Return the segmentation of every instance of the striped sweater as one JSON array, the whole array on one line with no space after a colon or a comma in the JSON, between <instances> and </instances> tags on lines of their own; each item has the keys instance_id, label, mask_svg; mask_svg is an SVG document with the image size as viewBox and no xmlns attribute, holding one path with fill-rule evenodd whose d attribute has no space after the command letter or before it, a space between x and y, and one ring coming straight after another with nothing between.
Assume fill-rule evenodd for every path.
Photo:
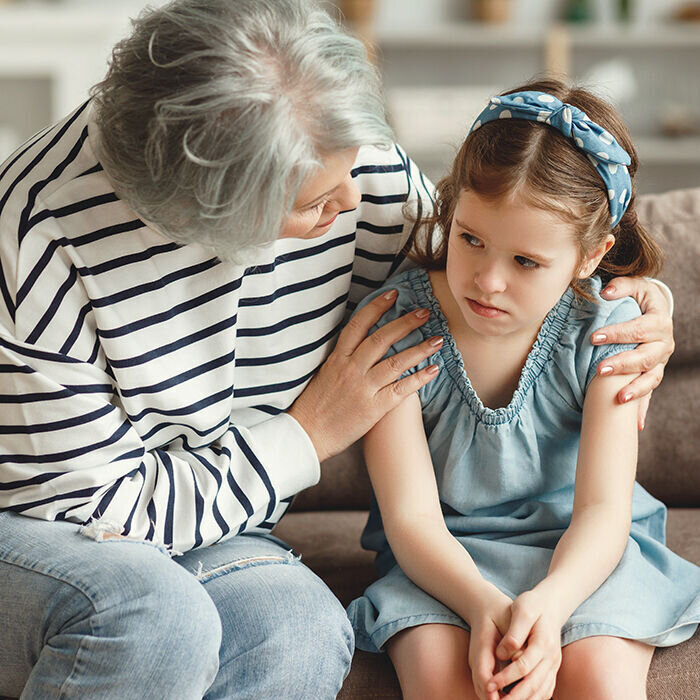
<instances>
[{"instance_id":1,"label":"striped sweater","mask_svg":"<svg viewBox=\"0 0 700 700\"><path fill-rule=\"evenodd\" d=\"M254 266L222 262L203 246L176 244L146 224L116 196L97 159L91 143L91 110L88 102L63 121L36 135L0 166L0 508L42 519L111 523L130 537L145 538L183 552L246 531L269 530L281 517L294 494L318 481L320 470L314 448L301 426L285 413L329 353L345 318L363 296L381 284L402 262L402 250L410 229L402 210L406 200L420 200L424 209L431 206L430 186L398 147L388 151L362 148L352 174L363 196L357 209L341 213L328 234L313 240L283 239L263 251Z\"/></svg>"}]
</instances>

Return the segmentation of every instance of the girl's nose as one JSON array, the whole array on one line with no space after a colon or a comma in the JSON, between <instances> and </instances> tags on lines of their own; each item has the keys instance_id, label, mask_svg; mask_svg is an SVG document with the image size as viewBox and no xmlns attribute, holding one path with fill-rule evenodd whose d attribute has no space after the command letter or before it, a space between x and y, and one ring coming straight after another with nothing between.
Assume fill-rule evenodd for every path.
<instances>
[{"instance_id":1,"label":"girl's nose","mask_svg":"<svg viewBox=\"0 0 700 700\"><path fill-rule=\"evenodd\" d=\"M476 285L486 294L493 294L505 291L506 287L506 282L505 277L501 271L500 272L497 264L486 264L477 271L474 278Z\"/></svg>"}]
</instances>

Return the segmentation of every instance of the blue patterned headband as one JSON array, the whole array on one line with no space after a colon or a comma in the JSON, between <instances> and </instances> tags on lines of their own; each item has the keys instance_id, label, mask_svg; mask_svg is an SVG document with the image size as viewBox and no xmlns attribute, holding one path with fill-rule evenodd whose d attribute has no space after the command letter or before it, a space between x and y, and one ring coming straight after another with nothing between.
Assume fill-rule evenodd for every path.
<instances>
[{"instance_id":1,"label":"blue patterned headband","mask_svg":"<svg viewBox=\"0 0 700 700\"><path fill-rule=\"evenodd\" d=\"M621 147L610 133L597 124L591 121L583 111L572 105L564 103L550 94L534 91L525 91L491 98L489 104L482 112L471 127L470 134L486 123L496 119L513 118L541 122L553 127L575 142L579 149L583 151L599 173L608 191L609 204L611 216L611 229L618 224L628 206L631 196L631 180L627 166L631 163L630 155Z\"/></svg>"}]
</instances>

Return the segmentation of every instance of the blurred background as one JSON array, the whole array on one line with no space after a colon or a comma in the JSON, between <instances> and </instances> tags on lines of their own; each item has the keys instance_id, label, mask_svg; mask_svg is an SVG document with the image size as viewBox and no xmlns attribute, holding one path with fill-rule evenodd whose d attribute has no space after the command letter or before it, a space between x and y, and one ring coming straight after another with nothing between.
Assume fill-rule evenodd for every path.
<instances>
[{"instance_id":1,"label":"blurred background","mask_svg":"<svg viewBox=\"0 0 700 700\"><path fill-rule=\"evenodd\" d=\"M383 77L389 115L400 143L433 181L441 176L451 161L455 149L490 95L547 73L574 80L613 101L624 116L636 142L641 162L638 184L640 192L655 192L700 185L700 3L677 0L334 0L350 29L364 40ZM71 111L86 98L89 87L104 75L111 46L129 31L129 20L145 6L163 4L163 0L0 0L0 161L32 134Z\"/></svg>"}]
</instances>

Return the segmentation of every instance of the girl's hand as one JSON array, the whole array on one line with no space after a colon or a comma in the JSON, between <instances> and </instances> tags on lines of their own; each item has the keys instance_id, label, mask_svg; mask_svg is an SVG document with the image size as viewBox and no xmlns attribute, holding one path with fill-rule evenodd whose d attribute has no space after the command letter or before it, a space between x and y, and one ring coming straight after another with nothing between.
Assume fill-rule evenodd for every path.
<instances>
[{"instance_id":1,"label":"girl's hand","mask_svg":"<svg viewBox=\"0 0 700 700\"><path fill-rule=\"evenodd\" d=\"M604 376L612 374L642 374L620 390L617 397L620 404L643 396L639 404L638 428L643 429L651 393L662 381L665 366L674 350L673 325L667 298L656 284L642 278L620 277L612 280L601 293L605 299L616 299L626 296L632 296L639 304L643 315L633 320L596 330L591 337L591 343L599 345L609 343L641 343L636 349L624 352L607 359L598 366L597 373Z\"/></svg>"},{"instance_id":2,"label":"girl's hand","mask_svg":"<svg viewBox=\"0 0 700 700\"><path fill-rule=\"evenodd\" d=\"M549 594L534 589L520 595L512 604L510 624L496 650L497 659L511 662L489 680L486 685L488 692L498 692L510 684L517 683L505 696L495 696L515 700L549 700L552 696L562 656L560 636L563 622Z\"/></svg>"},{"instance_id":3,"label":"girl's hand","mask_svg":"<svg viewBox=\"0 0 700 700\"><path fill-rule=\"evenodd\" d=\"M395 302L397 292L393 291L374 299L354 316L340 334L336 347L303 392L288 411L307 432L321 461L341 451L363 435L405 398L433 379L437 373L437 367L432 365L397 381L401 374L436 352L443 342L440 337L431 338L413 347L382 360L390 346L426 322L429 317L429 310L418 310L392 321L368 336L369 330Z\"/></svg>"},{"instance_id":4,"label":"girl's hand","mask_svg":"<svg viewBox=\"0 0 700 700\"><path fill-rule=\"evenodd\" d=\"M498 700L499 694L497 689L488 691L485 686L492 678L498 666L498 660L496 656L496 650L510 621L512 600L493 586L490 593L478 606L479 610L477 614L472 616L470 623L469 660L473 685L479 700Z\"/></svg>"}]
</instances>

